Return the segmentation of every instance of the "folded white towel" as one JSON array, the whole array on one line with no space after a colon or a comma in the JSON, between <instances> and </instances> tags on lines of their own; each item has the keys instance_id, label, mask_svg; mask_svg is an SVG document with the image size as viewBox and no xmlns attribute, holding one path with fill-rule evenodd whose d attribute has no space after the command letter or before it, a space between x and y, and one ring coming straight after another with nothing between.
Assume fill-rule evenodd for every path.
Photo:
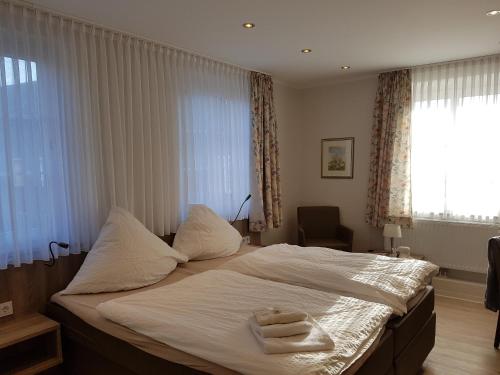
<instances>
[{"instance_id":1,"label":"folded white towel","mask_svg":"<svg viewBox=\"0 0 500 375\"><path fill-rule=\"evenodd\" d=\"M273 307L260 310L254 312L254 316L257 322L261 326L276 324L281 324L290 323L307 320L308 314L304 312L292 310L287 310Z\"/></svg>"},{"instance_id":2,"label":"folded white towel","mask_svg":"<svg viewBox=\"0 0 500 375\"><path fill-rule=\"evenodd\" d=\"M249 320L254 330L260 334L264 338L277 338L290 336L309 333L314 325L308 321L301 321L289 323L281 324L273 324L264 326L260 326L257 322L255 317L251 316Z\"/></svg>"},{"instance_id":3,"label":"folded white towel","mask_svg":"<svg viewBox=\"0 0 500 375\"><path fill-rule=\"evenodd\" d=\"M312 324L312 328L310 332L305 334L278 338L263 338L255 328L257 325L250 324L251 330L260 346L266 354L277 354L299 352L326 351L332 350L334 348L334 344L330 337L315 320L309 317L308 321Z\"/></svg>"}]
</instances>

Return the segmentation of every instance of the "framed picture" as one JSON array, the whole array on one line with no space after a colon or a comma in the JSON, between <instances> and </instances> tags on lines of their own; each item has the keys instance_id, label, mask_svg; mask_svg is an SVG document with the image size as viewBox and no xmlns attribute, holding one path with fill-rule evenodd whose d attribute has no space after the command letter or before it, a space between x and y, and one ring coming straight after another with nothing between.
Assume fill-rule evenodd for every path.
<instances>
[{"instance_id":1,"label":"framed picture","mask_svg":"<svg viewBox=\"0 0 500 375\"><path fill-rule=\"evenodd\" d=\"M336 178L351 179L353 178L354 156L354 137L349 137L347 138L336 138L322 139L321 144L321 178Z\"/></svg>"}]
</instances>

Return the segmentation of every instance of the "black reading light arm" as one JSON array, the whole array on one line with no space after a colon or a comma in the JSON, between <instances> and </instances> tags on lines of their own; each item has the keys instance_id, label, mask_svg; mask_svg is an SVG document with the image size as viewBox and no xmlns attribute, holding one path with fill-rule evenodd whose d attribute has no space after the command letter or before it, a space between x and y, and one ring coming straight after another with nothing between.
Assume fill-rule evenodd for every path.
<instances>
[{"instance_id":1,"label":"black reading light arm","mask_svg":"<svg viewBox=\"0 0 500 375\"><path fill-rule=\"evenodd\" d=\"M50 267L54 266L56 261L55 258L52 248L52 245L55 244L62 248L66 249L69 248L69 244L68 243L53 241L52 240L49 244L49 251L51 256L51 260L50 263L45 263L46 266Z\"/></svg>"},{"instance_id":2,"label":"black reading light arm","mask_svg":"<svg viewBox=\"0 0 500 375\"><path fill-rule=\"evenodd\" d=\"M251 198L251 194L249 194L242 203L237 214L235 218L231 223L232 226L235 222L236 222L241 211L245 203Z\"/></svg>"}]
</instances>

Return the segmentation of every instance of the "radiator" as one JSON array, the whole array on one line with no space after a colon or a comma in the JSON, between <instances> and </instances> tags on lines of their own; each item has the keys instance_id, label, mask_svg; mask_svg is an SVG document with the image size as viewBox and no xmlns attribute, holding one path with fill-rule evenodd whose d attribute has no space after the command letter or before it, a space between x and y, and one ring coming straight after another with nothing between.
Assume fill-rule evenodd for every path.
<instances>
[{"instance_id":1,"label":"radiator","mask_svg":"<svg viewBox=\"0 0 500 375\"><path fill-rule=\"evenodd\" d=\"M425 255L427 259L440 266L440 267L473 272L486 273L488 265L487 254L487 243L489 238L500 235L499 228L492 226L472 224L439 222L433 221L419 220L414 222L414 227L411 229L403 229L403 236L401 239L400 244L411 248L412 253Z\"/></svg>"}]
</instances>

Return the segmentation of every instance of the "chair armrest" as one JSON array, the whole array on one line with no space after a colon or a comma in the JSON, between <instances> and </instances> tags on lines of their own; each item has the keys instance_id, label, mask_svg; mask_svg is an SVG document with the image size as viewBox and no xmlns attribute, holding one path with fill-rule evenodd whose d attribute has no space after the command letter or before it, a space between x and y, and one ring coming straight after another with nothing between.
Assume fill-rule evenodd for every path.
<instances>
[{"instance_id":1,"label":"chair armrest","mask_svg":"<svg viewBox=\"0 0 500 375\"><path fill-rule=\"evenodd\" d=\"M353 230L350 229L342 225L338 225L337 228L337 238L351 245L352 245L353 239Z\"/></svg>"},{"instance_id":2,"label":"chair armrest","mask_svg":"<svg viewBox=\"0 0 500 375\"><path fill-rule=\"evenodd\" d=\"M301 246L305 246L306 242L306 237L304 229L300 226L298 226L298 245Z\"/></svg>"}]
</instances>

